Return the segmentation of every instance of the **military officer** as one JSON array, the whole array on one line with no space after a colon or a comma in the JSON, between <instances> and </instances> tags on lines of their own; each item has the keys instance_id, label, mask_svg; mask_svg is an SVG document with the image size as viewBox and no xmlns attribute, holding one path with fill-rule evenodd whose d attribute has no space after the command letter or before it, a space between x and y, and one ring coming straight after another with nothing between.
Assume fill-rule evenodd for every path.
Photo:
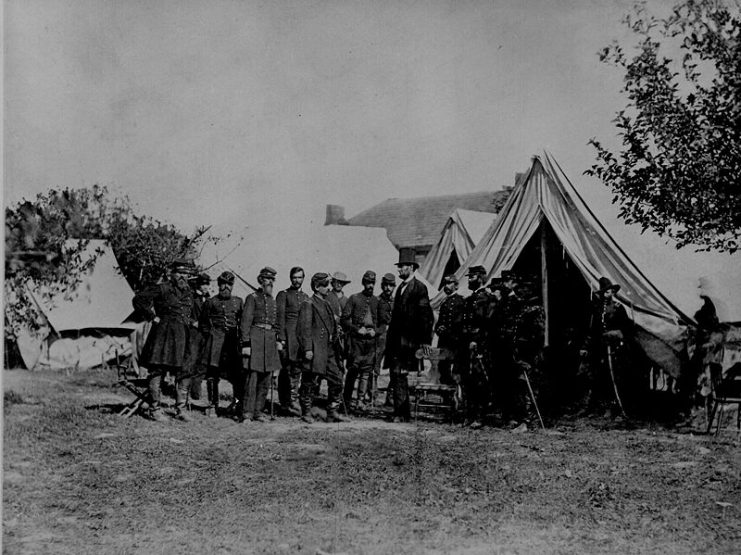
<instances>
[{"instance_id":1,"label":"military officer","mask_svg":"<svg viewBox=\"0 0 741 555\"><path fill-rule=\"evenodd\" d=\"M485 286L486 271L483 266L477 265L469 268L468 273L468 285L471 295L465 299L464 309L462 315L462 344L459 349L459 360L462 367L463 389L467 411L466 419L468 424L473 428L480 428L488 408L490 385L490 359L488 351L488 323L492 302L492 296Z\"/></svg>"},{"instance_id":2,"label":"military officer","mask_svg":"<svg viewBox=\"0 0 741 555\"><path fill-rule=\"evenodd\" d=\"M378 298L373 295L376 279L375 272L368 270L363 274L362 281L363 290L350 296L342 312L341 323L344 330L347 344L347 372L344 389L344 396L345 406L350 408L356 379L358 382L358 390L357 394L358 408L363 409L365 396L375 366L376 350L376 334L380 325L379 306Z\"/></svg>"},{"instance_id":3,"label":"military officer","mask_svg":"<svg viewBox=\"0 0 741 555\"><path fill-rule=\"evenodd\" d=\"M239 325L242 315L243 304L241 298L231 295L236 276L231 272L225 271L217 279L219 292L217 296L208 298L201 309L200 328L203 339L203 345L200 352L199 363L206 368L206 376L208 399L207 416L216 417L219 403L219 383L222 375L236 381L242 377L241 365Z\"/></svg>"},{"instance_id":4,"label":"military officer","mask_svg":"<svg viewBox=\"0 0 741 555\"><path fill-rule=\"evenodd\" d=\"M494 307L490 321L490 351L492 359L492 376L498 403L502 411L502 415L505 420L515 424L514 418L518 416L518 405L520 401L520 385L519 378L521 374L521 370L516 362L516 354L517 332L522 311L522 300L517 292L520 281L520 277L513 271L505 270L501 273L503 289L503 295L501 299Z\"/></svg>"},{"instance_id":5,"label":"military officer","mask_svg":"<svg viewBox=\"0 0 741 555\"><path fill-rule=\"evenodd\" d=\"M589 330L585 347L588 353L589 361L588 392L585 405L588 412L595 412L606 409L609 414L615 414L616 404L621 404L619 386L624 384L627 353L627 342L632 338L632 324L623 305L616 301L615 296L620 289L620 284L613 284L609 278L601 277L598 281L598 289L592 302Z\"/></svg>"},{"instance_id":6,"label":"military officer","mask_svg":"<svg viewBox=\"0 0 741 555\"><path fill-rule=\"evenodd\" d=\"M193 400L199 400L201 396L202 380L207 369L201 364L199 354L203 345L203 338L199 326L192 343L193 352L191 358L195 366L188 372L192 375L190 389L190 398ZM211 280L210 276L205 273L201 273L188 281L193 289L194 305L194 317L199 323L203 305L210 296L209 287Z\"/></svg>"},{"instance_id":7,"label":"military officer","mask_svg":"<svg viewBox=\"0 0 741 555\"><path fill-rule=\"evenodd\" d=\"M379 306L379 328L376 337L376 357L371 395L375 395L385 349L388 326L390 322L393 309L393 294L396 284L396 280L394 275L390 273L385 273L381 280L381 292L378 296ZM390 380L387 391L386 400L386 406L392 406L393 402L393 385ZM374 402L376 400L371 396L370 402Z\"/></svg>"},{"instance_id":8,"label":"military officer","mask_svg":"<svg viewBox=\"0 0 741 555\"><path fill-rule=\"evenodd\" d=\"M298 314L301 303L309 299L308 295L301 289L305 278L304 270L300 267L295 267L290 270L291 287L279 292L277 296L278 340L283 346L281 353L282 367L279 376L278 387L279 401L284 412L298 416L301 416L298 393L301 376L301 364L296 333Z\"/></svg>"},{"instance_id":9,"label":"military officer","mask_svg":"<svg viewBox=\"0 0 741 555\"><path fill-rule=\"evenodd\" d=\"M303 422L314 423L312 412L313 398L320 385L322 379L327 379L328 389L327 422L341 422L346 420L338 412L342 391L342 381L343 375L337 362L338 340L338 325L331 307L327 300L330 284L330 276L325 273L315 273L311 279L312 297L302 302L299 312L297 326L297 337L302 363L303 371L299 393Z\"/></svg>"},{"instance_id":10,"label":"military officer","mask_svg":"<svg viewBox=\"0 0 741 555\"><path fill-rule=\"evenodd\" d=\"M247 419L262 422L266 420L263 411L273 373L280 370L279 350L283 349L277 338L277 306L272 294L273 286L277 272L272 267L265 267L259 273L257 280L260 286L256 291L245 298L241 322L241 334L242 356L246 359L243 391L244 401L238 406L235 420L242 423Z\"/></svg>"},{"instance_id":11,"label":"military officer","mask_svg":"<svg viewBox=\"0 0 741 555\"><path fill-rule=\"evenodd\" d=\"M148 288L133 297L133 307L154 323L145 343L139 362L149 370L149 390L151 411L150 416L153 420L160 421L167 420L161 410L161 386L167 372L176 378L176 418L183 420L189 419L185 411L190 379L184 375L184 367L188 367L193 332L197 325L194 315L194 307L192 291L187 280L195 271L195 265L191 259L178 259L171 264L169 280Z\"/></svg>"},{"instance_id":12,"label":"military officer","mask_svg":"<svg viewBox=\"0 0 741 555\"><path fill-rule=\"evenodd\" d=\"M348 300L348 299L343 290L345 286L351 283L346 274L340 271L336 271L331 278L331 289L327 296L327 301L329 302L338 323L339 323L343 310Z\"/></svg>"},{"instance_id":13,"label":"military officer","mask_svg":"<svg viewBox=\"0 0 741 555\"><path fill-rule=\"evenodd\" d=\"M438 337L438 348L449 350L454 358L460 346L465 302L462 296L457 293L458 287L458 279L453 275L449 275L443 278L443 291L447 295L440 306L438 319L434 329ZM440 373L440 382L446 384L453 384L451 360L441 360L438 366Z\"/></svg>"}]
</instances>

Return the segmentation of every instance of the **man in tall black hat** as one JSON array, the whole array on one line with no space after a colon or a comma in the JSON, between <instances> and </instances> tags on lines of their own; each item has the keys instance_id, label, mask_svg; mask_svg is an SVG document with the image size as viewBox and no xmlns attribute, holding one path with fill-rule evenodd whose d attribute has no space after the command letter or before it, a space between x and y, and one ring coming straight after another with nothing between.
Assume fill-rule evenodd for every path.
<instances>
[{"instance_id":1,"label":"man in tall black hat","mask_svg":"<svg viewBox=\"0 0 741 555\"><path fill-rule=\"evenodd\" d=\"M321 380L326 379L328 388L327 422L342 422L346 420L338 413L342 392L342 382L343 374L337 360L339 347L338 340L338 325L332 309L327 300L330 284L330 275L321 272L313 275L311 279L311 287L314 294L310 299L304 300L300 306L296 331L303 371L299 393L303 422L314 423L312 412L313 398L320 385Z\"/></svg>"},{"instance_id":2,"label":"man in tall black hat","mask_svg":"<svg viewBox=\"0 0 741 555\"><path fill-rule=\"evenodd\" d=\"M408 372L420 370L420 362L414 354L420 347L429 348L432 338L433 314L426 286L414 277L414 273L419 266L413 249L402 248L396 265L401 282L396 291L391 321L388 329L384 363L394 377L394 408L393 421L408 421L411 415L408 388Z\"/></svg>"},{"instance_id":3,"label":"man in tall black hat","mask_svg":"<svg viewBox=\"0 0 741 555\"><path fill-rule=\"evenodd\" d=\"M482 265L470 266L468 273L468 284L471 294L465 301L463 316L461 337L462 341L459 351L459 357L463 380L463 388L467 413L466 418L467 423L473 428L480 428L485 417L489 401L490 381L490 358L488 350L488 321L492 303L492 294L484 287L487 271Z\"/></svg>"},{"instance_id":4,"label":"man in tall black hat","mask_svg":"<svg viewBox=\"0 0 741 555\"><path fill-rule=\"evenodd\" d=\"M277 316L277 305L272 293L277 271L270 267L264 267L256 278L261 287L245 298L241 321L241 335L242 355L246 362L244 366L246 371L242 387L236 388L239 393L243 394L244 401L238 405L235 419L240 422L250 419L260 422L266 421L263 411L273 373L280 370L279 350L283 347L278 341Z\"/></svg>"},{"instance_id":5,"label":"man in tall black hat","mask_svg":"<svg viewBox=\"0 0 741 555\"><path fill-rule=\"evenodd\" d=\"M176 419L189 420L185 410L190 382L189 376L184 376L184 369L190 362L189 358L193 332L198 324L194 316L194 305L192 291L187 279L195 273L195 265L192 259L180 258L171 263L169 280L147 288L133 298L133 307L153 323L140 358L140 363L149 370L150 417L154 420L163 422L166 418L161 409L161 384L168 372L176 378Z\"/></svg>"},{"instance_id":6,"label":"man in tall black hat","mask_svg":"<svg viewBox=\"0 0 741 555\"><path fill-rule=\"evenodd\" d=\"M291 287L279 292L276 298L278 323L278 339L282 344L281 358L282 366L279 376L278 386L279 400L283 411L300 417L301 412L298 395L298 391L301 378L301 361L296 333L298 314L301 303L310 298L302 289L305 275L303 268L295 267L290 270Z\"/></svg>"},{"instance_id":7,"label":"man in tall black hat","mask_svg":"<svg viewBox=\"0 0 741 555\"><path fill-rule=\"evenodd\" d=\"M376 279L376 273L368 269L364 274L362 278L363 291L350 296L342 312L341 324L344 330L346 339L347 367L347 374L345 379L344 396L345 406L350 409L356 379L358 382L357 405L360 410L364 408L365 397L374 368L376 355L376 334L380 326L379 303L378 298L373 295Z\"/></svg>"},{"instance_id":8,"label":"man in tall black hat","mask_svg":"<svg viewBox=\"0 0 741 555\"><path fill-rule=\"evenodd\" d=\"M462 296L458 293L458 280L453 274L443 277L443 290L446 296L440 306L438 319L435 325L435 332L438 336L438 348L448 350L452 357L456 356L461 346L463 327L463 320L465 308L465 302ZM450 359L440 360L438 366L441 384L453 384L452 369L452 363ZM455 371L460 374L461 368Z\"/></svg>"},{"instance_id":9,"label":"man in tall black hat","mask_svg":"<svg viewBox=\"0 0 741 555\"><path fill-rule=\"evenodd\" d=\"M206 410L207 417L216 417L219 404L219 383L222 376L237 381L242 377L241 364L239 325L241 320L243 304L241 298L231 295L236 276L231 272L225 271L217 279L219 294L207 299L201 311L200 328L203 339L203 345L200 351L199 361L206 369L206 379L209 405Z\"/></svg>"},{"instance_id":10,"label":"man in tall black hat","mask_svg":"<svg viewBox=\"0 0 741 555\"><path fill-rule=\"evenodd\" d=\"M632 335L632 324L623 305L614 298L622 286L612 283L608 277L601 277L598 281L598 288L593 299L588 336L585 345L589 359L589 374L585 406L586 412L599 412L606 409L609 414L617 414L624 409L620 395L621 386L624 385L627 351L626 346Z\"/></svg>"}]
</instances>

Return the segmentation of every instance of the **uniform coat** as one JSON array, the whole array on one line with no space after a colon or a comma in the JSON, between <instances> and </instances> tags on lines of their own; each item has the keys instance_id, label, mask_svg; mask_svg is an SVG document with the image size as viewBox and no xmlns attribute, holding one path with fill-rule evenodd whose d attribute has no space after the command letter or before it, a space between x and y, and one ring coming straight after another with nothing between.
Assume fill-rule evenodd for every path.
<instances>
[{"instance_id":1,"label":"uniform coat","mask_svg":"<svg viewBox=\"0 0 741 555\"><path fill-rule=\"evenodd\" d=\"M226 298L215 296L207 299L202 308L199 328L203 337L203 344L199 358L200 364L213 367L238 365L241 363L239 330L239 326L242 314L242 302L241 298L233 296Z\"/></svg>"},{"instance_id":2,"label":"uniform coat","mask_svg":"<svg viewBox=\"0 0 741 555\"><path fill-rule=\"evenodd\" d=\"M464 307L465 301L461 295L454 293L444 299L440 307L438 320L435 327L435 331L438 336L438 347L448 349L454 351L458 349L462 331Z\"/></svg>"},{"instance_id":3,"label":"uniform coat","mask_svg":"<svg viewBox=\"0 0 741 555\"><path fill-rule=\"evenodd\" d=\"M431 344L432 337L433 315L426 287L416 278L412 277L402 291L401 284L396 292L393 307L391 321L387 332L385 358L385 365L388 366L398 359L407 359L412 356L418 347L424 344Z\"/></svg>"},{"instance_id":4,"label":"uniform coat","mask_svg":"<svg viewBox=\"0 0 741 555\"><path fill-rule=\"evenodd\" d=\"M158 316L159 322L153 324L144 346L139 363L144 366L165 366L171 369L181 369L188 361L189 349L192 341L191 337L195 321L193 296L190 287L179 289L169 282L164 282L148 288L135 296L132 302L135 309L146 316L150 321Z\"/></svg>"},{"instance_id":5,"label":"uniform coat","mask_svg":"<svg viewBox=\"0 0 741 555\"><path fill-rule=\"evenodd\" d=\"M348 364L373 366L376 357L375 346L376 342L375 337L363 336L358 333L361 327L370 328L376 332L380 324L379 305L377 297L361 292L350 296L342 312L341 324L346 334L347 351L348 355Z\"/></svg>"},{"instance_id":6,"label":"uniform coat","mask_svg":"<svg viewBox=\"0 0 741 555\"><path fill-rule=\"evenodd\" d=\"M297 337L301 356L304 362L304 371L313 373L331 380L341 383L342 375L336 362L337 339L338 327L332 309L326 300L315 294L308 300L302 303L299 312L297 327ZM311 361L304 359L307 351L313 351L313 357Z\"/></svg>"},{"instance_id":7,"label":"uniform coat","mask_svg":"<svg viewBox=\"0 0 741 555\"><path fill-rule=\"evenodd\" d=\"M271 295L267 295L260 289L246 297L242 314L241 325L241 339L242 345L251 347L251 355L249 359L248 370L259 372L274 372L279 370L281 366L277 346L277 307L275 299Z\"/></svg>"},{"instance_id":8,"label":"uniform coat","mask_svg":"<svg viewBox=\"0 0 741 555\"><path fill-rule=\"evenodd\" d=\"M304 292L299 289L290 288L279 292L276 298L277 306L278 334L278 341L285 341L285 346L284 355L289 361L294 362L299 360L299 347L296 332L299 311L301 303L309 300L309 296Z\"/></svg>"}]
</instances>

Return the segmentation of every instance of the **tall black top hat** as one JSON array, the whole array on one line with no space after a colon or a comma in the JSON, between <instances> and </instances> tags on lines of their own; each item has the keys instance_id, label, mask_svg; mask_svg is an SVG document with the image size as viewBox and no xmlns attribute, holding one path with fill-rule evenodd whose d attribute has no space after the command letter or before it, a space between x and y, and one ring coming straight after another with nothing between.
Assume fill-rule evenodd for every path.
<instances>
[{"instance_id":1,"label":"tall black top hat","mask_svg":"<svg viewBox=\"0 0 741 555\"><path fill-rule=\"evenodd\" d=\"M412 265L416 268L420 267L416 260L415 253L415 249L404 247L399 250L399 260L396 264L396 266L405 265Z\"/></svg>"}]
</instances>

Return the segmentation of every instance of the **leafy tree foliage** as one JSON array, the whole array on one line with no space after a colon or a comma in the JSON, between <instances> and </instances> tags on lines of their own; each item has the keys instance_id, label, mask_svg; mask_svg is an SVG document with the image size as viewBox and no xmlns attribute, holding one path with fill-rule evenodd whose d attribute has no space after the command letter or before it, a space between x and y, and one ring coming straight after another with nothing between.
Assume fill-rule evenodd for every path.
<instances>
[{"instance_id":1,"label":"leafy tree foliage","mask_svg":"<svg viewBox=\"0 0 741 555\"><path fill-rule=\"evenodd\" d=\"M5 275L4 292L6 337L13 337L21 324L34 329L39 325L39 312L27 289L31 286L44 304L51 303L51 299L61 294L67 297L73 293L84 275L95 264L95 258L82 257L90 239L104 239L109 242L117 259L120 270L134 290L139 290L149 284L157 282L167 271L169 264L178 257L195 255L199 244L203 240L206 229L200 227L188 236L173 226L144 215L137 214L127 198L112 198L107 188L95 186L91 188L53 190L39 195L32 201L25 200L5 211Z\"/></svg>"},{"instance_id":2,"label":"leafy tree foliage","mask_svg":"<svg viewBox=\"0 0 741 555\"><path fill-rule=\"evenodd\" d=\"M741 19L738 2L735 7L717 0L686 0L674 7L669 16L661 19L647 12L641 3L624 20L639 40L637 54L630 59L618 43L607 47L600 53L600 60L616 65L625 72L623 89L629 100L627 107L618 113L615 122L622 140L623 150L615 155L594 139L590 142L597 150L597 162L585 173L597 176L612 190L621 215L628 223L635 223L676 240L678 248L693 244L701 250L737 251L741 235ZM677 46L682 55L680 61L665 57L662 50L669 45Z\"/></svg>"}]
</instances>

